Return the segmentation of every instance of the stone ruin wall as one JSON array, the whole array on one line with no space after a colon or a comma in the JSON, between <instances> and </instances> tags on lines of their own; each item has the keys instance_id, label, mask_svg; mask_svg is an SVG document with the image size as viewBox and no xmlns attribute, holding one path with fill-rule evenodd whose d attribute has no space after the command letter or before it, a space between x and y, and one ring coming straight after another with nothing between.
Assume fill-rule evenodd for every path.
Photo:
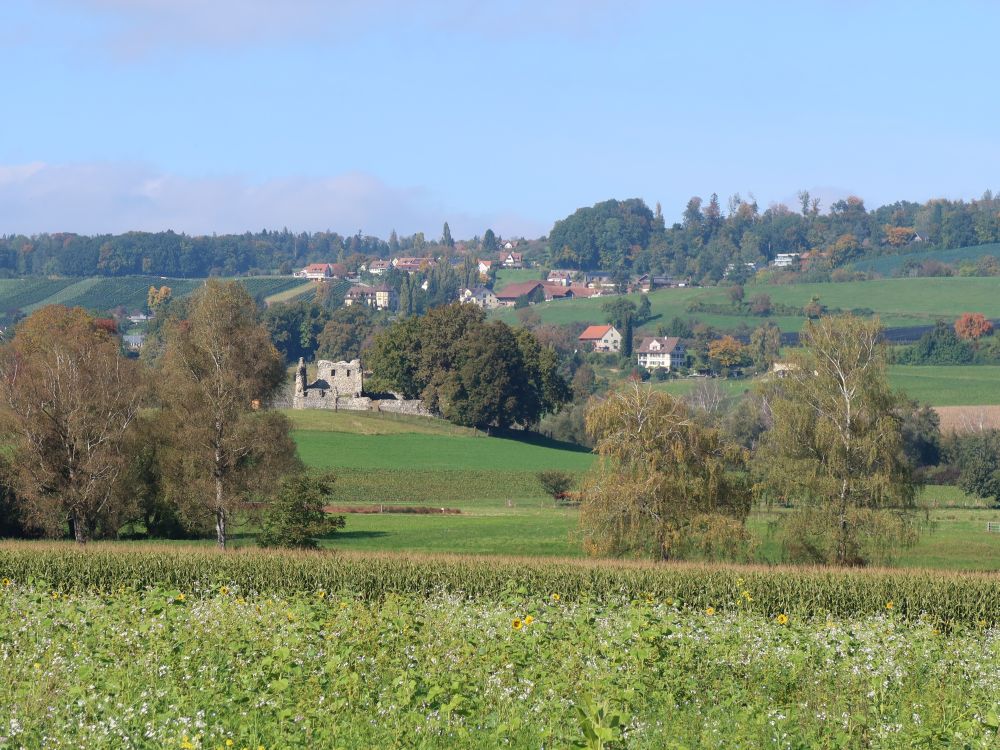
<instances>
[{"instance_id":1,"label":"stone ruin wall","mask_svg":"<svg viewBox=\"0 0 1000 750\"><path fill-rule=\"evenodd\" d=\"M319 409L380 412L429 417L435 416L424 405L422 400L388 399L375 400L363 395L363 370L359 360L335 362L320 360L317 364L317 380L308 384L305 361L301 359L296 372L292 403L293 409Z\"/></svg>"}]
</instances>

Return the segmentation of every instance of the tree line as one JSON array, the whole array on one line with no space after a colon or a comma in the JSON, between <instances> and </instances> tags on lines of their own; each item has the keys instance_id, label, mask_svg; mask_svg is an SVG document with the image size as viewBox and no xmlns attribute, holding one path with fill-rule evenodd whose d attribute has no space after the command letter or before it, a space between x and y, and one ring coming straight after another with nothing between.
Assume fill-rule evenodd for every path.
<instances>
[{"instance_id":1,"label":"tree line","mask_svg":"<svg viewBox=\"0 0 1000 750\"><path fill-rule=\"evenodd\" d=\"M606 201L580 209L555 224L548 237L552 264L581 269L625 270L669 274L711 284L725 278L738 282L756 272L748 263L760 269L781 253L810 253L808 280L827 280L832 271L863 259L918 250L956 248L1000 242L1000 198L988 191L979 199L966 202L936 199L921 203L901 201L869 211L861 198L853 196L835 202L823 213L818 201L805 192L799 193L800 206L773 205L762 211L755 199L732 195L724 208L714 193L707 202L698 196L690 199L684 209L681 221L668 226L658 203L654 212L640 199Z\"/></svg>"}]
</instances>

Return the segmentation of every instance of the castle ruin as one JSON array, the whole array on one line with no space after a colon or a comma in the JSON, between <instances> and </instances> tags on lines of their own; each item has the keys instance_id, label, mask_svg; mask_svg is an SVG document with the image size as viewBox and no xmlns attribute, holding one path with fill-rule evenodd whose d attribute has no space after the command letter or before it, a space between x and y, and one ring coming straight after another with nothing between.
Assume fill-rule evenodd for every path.
<instances>
[{"instance_id":1,"label":"castle ruin","mask_svg":"<svg viewBox=\"0 0 1000 750\"><path fill-rule=\"evenodd\" d=\"M420 399L408 400L400 398L373 398L364 394L364 379L362 363L358 359L336 362L321 360L317 362L317 379L309 384L305 360L301 357L296 370L292 409L319 409L386 412L425 416L433 416Z\"/></svg>"}]
</instances>

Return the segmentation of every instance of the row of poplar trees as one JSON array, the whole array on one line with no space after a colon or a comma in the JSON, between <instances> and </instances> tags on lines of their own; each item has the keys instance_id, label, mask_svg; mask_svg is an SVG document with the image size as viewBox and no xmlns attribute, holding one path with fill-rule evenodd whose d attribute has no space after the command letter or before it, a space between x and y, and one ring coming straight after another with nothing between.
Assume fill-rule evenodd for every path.
<instances>
[{"instance_id":1,"label":"row of poplar trees","mask_svg":"<svg viewBox=\"0 0 1000 750\"><path fill-rule=\"evenodd\" d=\"M254 498L265 495L282 476L299 468L287 418L277 412L256 409L285 381L285 367L258 315L254 301L240 284L210 280L192 296L184 314L164 324L161 349L153 367L124 356L114 329L81 309L51 306L40 309L19 325L11 339L0 347L0 438L7 449L3 457L3 476L22 524L58 537L70 531L77 542L115 535L122 524L141 516L142 493L156 491L158 507L168 507L185 528L202 532L214 527L219 546L226 547L232 514Z\"/></svg>"}]
</instances>

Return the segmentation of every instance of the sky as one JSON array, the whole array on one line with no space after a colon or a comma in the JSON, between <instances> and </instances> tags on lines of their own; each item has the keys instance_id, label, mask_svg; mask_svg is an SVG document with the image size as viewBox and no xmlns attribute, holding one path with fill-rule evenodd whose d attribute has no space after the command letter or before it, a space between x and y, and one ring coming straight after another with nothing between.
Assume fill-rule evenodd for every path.
<instances>
[{"instance_id":1,"label":"sky","mask_svg":"<svg viewBox=\"0 0 1000 750\"><path fill-rule=\"evenodd\" d=\"M971 199L1000 186L1000 117L994 37L1000 25L1000 3L867 2L863 0L713 3L630 0L508 0L498 3L424 0L3 0L0 15L0 233L174 231L200 234L279 229L438 236L446 220L457 239L481 235L488 226L502 236L538 237L575 209L611 198L641 197L675 222L691 196L754 196L762 209L807 189L824 203L855 193L871 207L900 200Z\"/></svg>"}]
</instances>

